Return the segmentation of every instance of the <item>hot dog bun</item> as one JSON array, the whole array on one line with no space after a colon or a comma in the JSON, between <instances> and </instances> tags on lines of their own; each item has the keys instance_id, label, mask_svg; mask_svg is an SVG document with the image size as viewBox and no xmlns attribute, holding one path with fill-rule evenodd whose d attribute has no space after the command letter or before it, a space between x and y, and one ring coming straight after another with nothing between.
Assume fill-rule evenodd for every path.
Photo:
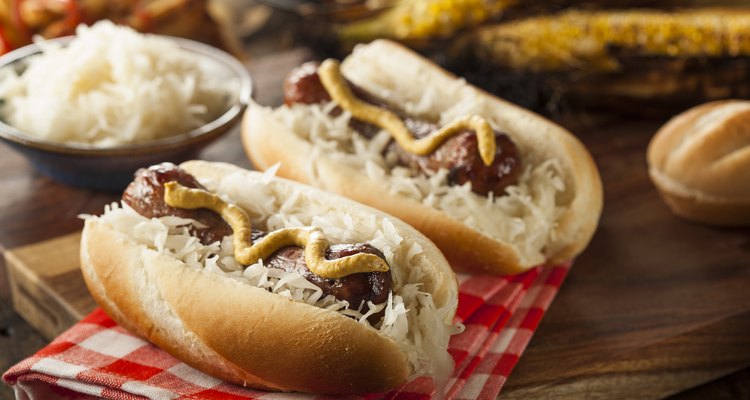
<instances>
[{"instance_id":1,"label":"hot dog bun","mask_svg":"<svg viewBox=\"0 0 750 400\"><path fill-rule=\"evenodd\" d=\"M735 226L750 224L750 101L728 100L707 103L693 108L673 118L658 131L650 143L647 154L650 176L666 202L675 214L690 220L716 225Z\"/></svg>"},{"instance_id":2,"label":"hot dog bun","mask_svg":"<svg viewBox=\"0 0 750 400\"><path fill-rule=\"evenodd\" d=\"M321 106L309 105L284 106L274 110L252 103L245 115L242 132L246 152L256 168L265 169L280 161L279 175L324 188L395 215L414 226L435 242L456 270L473 272L516 273L546 262L554 263L574 257L586 247L596 229L602 206L602 190L599 174L591 157L583 145L568 131L533 113L495 97L460 80L405 47L387 40L378 40L367 45L360 45L342 62L342 72L345 77L370 93L414 115L443 123L471 112L487 118L493 127L508 134L520 149L522 161L527 167L520 185L494 203L463 188L434 185L434 180L425 178L413 185L392 170L373 168L379 150L366 154L358 153L362 140L349 138L357 135L339 118L332 118Z\"/></svg>"},{"instance_id":3,"label":"hot dog bun","mask_svg":"<svg viewBox=\"0 0 750 400\"><path fill-rule=\"evenodd\" d=\"M341 394L379 392L388 390L419 374L431 375L438 381L447 379L452 369L452 362L447 352L448 336L456 331L452 321L457 303L457 285L454 274L437 248L423 235L399 220L335 195L292 182L225 164L193 161L181 165L208 189L235 202L248 212L254 223L268 228L291 221L320 226L331 242L368 242L383 251L390 264L394 284L393 309L400 298L408 312L390 314L408 322L408 332L399 330L398 323L377 329L337 312L307 304L248 284L242 270L223 272L213 263L174 255L182 249L201 245L188 239L174 251L159 249L170 245L158 237L163 223L156 219L148 220L127 207L110 209L103 216L87 218L82 236L81 257L83 275L91 293L104 310L123 327L147 339L188 364L226 381L251 387L275 390ZM170 241L179 240L170 230Z\"/></svg>"}]
</instances>

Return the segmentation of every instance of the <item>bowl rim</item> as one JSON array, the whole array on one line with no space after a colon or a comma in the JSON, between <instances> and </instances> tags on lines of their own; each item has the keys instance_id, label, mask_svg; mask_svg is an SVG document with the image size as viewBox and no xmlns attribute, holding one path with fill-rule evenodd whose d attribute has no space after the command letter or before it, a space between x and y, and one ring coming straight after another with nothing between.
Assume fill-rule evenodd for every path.
<instances>
[{"instance_id":1,"label":"bowl rim","mask_svg":"<svg viewBox=\"0 0 750 400\"><path fill-rule=\"evenodd\" d=\"M237 58L222 50L207 44L188 39L165 35L151 35L172 40L182 49L210 58L224 65L234 72L239 78L239 90L236 102L217 118L205 124L185 132L152 141L130 144L105 147L96 146L84 143L63 143L43 139L27 134L12 126L0 120L0 138L7 140L14 143L44 151L73 155L95 157L106 157L128 155L136 155L150 153L155 147L164 150L170 150L217 137L224 133L224 127L241 117L251 100L253 93L253 82L248 70ZM0 69L30 56L41 53L42 49L37 43L32 43L0 56ZM44 43L68 44L76 36L66 36L61 38L45 39Z\"/></svg>"}]
</instances>

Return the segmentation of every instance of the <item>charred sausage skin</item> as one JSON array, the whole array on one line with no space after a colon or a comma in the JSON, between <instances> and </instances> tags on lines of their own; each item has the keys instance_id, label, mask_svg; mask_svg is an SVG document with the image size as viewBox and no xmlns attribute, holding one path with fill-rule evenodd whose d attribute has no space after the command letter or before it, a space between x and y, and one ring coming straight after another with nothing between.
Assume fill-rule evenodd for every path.
<instances>
[{"instance_id":1,"label":"charred sausage skin","mask_svg":"<svg viewBox=\"0 0 750 400\"><path fill-rule=\"evenodd\" d=\"M190 210L171 207L164 200L164 184L171 181L176 181L185 187L205 189L195 178L184 170L171 163L163 163L144 169L139 169L135 174L134 179L125 190L121 200L141 215L148 218L155 218L167 216L174 216L193 219L207 227L203 228L191 227L191 234L195 235L204 245L219 241L225 236L233 234L231 228L216 212L205 209Z\"/></svg>"},{"instance_id":2,"label":"charred sausage skin","mask_svg":"<svg viewBox=\"0 0 750 400\"><path fill-rule=\"evenodd\" d=\"M472 186L472 191L481 195L487 195L491 192L500 196L507 187L517 183L522 170L520 153L517 147L507 134L495 131L496 149L494 161L490 166L486 166L479 155L477 136L470 130L465 130L448 140L433 153L427 156L419 156L406 152L393 140L385 151L395 155L397 164L422 173L432 173L443 167L449 171L448 180L450 185L460 185L470 182ZM291 72L284 83L285 105L328 103L331 99L320 79L317 63L305 63ZM357 86L349 83L354 95L364 101L390 110L397 113L416 139L430 135L439 128L436 124L406 115ZM352 118L350 125L353 129L367 138L371 138L379 131L378 127ZM341 111L337 107L331 114L338 115Z\"/></svg>"},{"instance_id":3,"label":"charred sausage skin","mask_svg":"<svg viewBox=\"0 0 750 400\"><path fill-rule=\"evenodd\" d=\"M185 187L205 189L195 178L184 170L171 163L164 163L136 171L134 180L123 193L122 200L142 216L149 218L156 218L166 216L174 216L193 219L206 227L191 228L191 232L204 244L209 244L220 240L224 237L232 234L232 228L216 213L206 209L196 209L192 210L169 207L164 200L164 184L170 181L176 181ZM278 251L264 261L266 266L281 269L288 272L296 272L321 289L325 295L333 295L336 299L346 301L355 309L368 302L379 304L388 300L388 296L392 289L392 280L390 271L352 274L339 279L328 279L320 277L311 272L305 263L303 249L299 247L287 247ZM373 254L383 259L384 255L377 248L365 243L356 244L333 244L326 252L326 259L336 259L359 253ZM267 232L253 228L251 238L256 241L265 236Z\"/></svg>"}]
</instances>

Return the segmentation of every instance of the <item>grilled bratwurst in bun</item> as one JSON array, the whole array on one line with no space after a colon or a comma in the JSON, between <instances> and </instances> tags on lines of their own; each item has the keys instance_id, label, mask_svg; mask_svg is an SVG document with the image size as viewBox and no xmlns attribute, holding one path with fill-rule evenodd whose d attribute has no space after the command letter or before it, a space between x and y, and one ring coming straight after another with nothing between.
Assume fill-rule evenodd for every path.
<instances>
[{"instance_id":1,"label":"grilled bratwurst in bun","mask_svg":"<svg viewBox=\"0 0 750 400\"><path fill-rule=\"evenodd\" d=\"M334 394L369 393L389 390L416 376L430 375L440 388L453 368L447 349L449 336L457 331L452 322L457 303L457 281L446 260L432 242L402 221L338 196L292 182L225 164L194 161L179 166L162 164L138 171L119 204L108 207L103 215L86 218L80 253L84 278L94 298L115 321L192 366L223 380L255 388Z\"/></svg>"},{"instance_id":2,"label":"grilled bratwurst in bun","mask_svg":"<svg viewBox=\"0 0 750 400\"><path fill-rule=\"evenodd\" d=\"M393 214L419 229L436 243L456 270L477 272L516 273L546 262L558 262L575 256L585 248L594 233L602 207L602 190L598 171L585 147L571 133L535 114L494 97L456 78L422 57L393 42L382 40L359 46L340 65L332 59L319 64L306 64L292 72L285 83L285 105L274 110L251 103L242 126L245 150L256 167L265 169L281 161L279 175L324 188Z\"/></svg>"}]
</instances>

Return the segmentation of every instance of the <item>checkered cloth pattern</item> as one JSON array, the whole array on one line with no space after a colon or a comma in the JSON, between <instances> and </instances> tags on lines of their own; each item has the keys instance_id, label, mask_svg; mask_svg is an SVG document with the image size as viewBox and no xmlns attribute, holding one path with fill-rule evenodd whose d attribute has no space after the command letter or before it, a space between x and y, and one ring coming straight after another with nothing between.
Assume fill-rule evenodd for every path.
<instances>
[{"instance_id":1,"label":"checkered cloth pattern","mask_svg":"<svg viewBox=\"0 0 750 400\"><path fill-rule=\"evenodd\" d=\"M197 371L150 344L132 335L117 325L101 310L97 309L34 355L14 366L3 375L3 380L14 388L17 398L30 400L56 398L133 400L138 399L211 399L326 400L332 396L261 392L226 383ZM495 399L531 338L541 319L558 290L570 267L569 263L553 267L539 267L514 276L459 275L460 289L456 320L466 326L465 332L453 337L448 348L457 366L446 388L446 398L456 400L479 399ZM389 393L346 398L357 400L419 400L433 397L435 389L430 379L418 378Z\"/></svg>"}]
</instances>

